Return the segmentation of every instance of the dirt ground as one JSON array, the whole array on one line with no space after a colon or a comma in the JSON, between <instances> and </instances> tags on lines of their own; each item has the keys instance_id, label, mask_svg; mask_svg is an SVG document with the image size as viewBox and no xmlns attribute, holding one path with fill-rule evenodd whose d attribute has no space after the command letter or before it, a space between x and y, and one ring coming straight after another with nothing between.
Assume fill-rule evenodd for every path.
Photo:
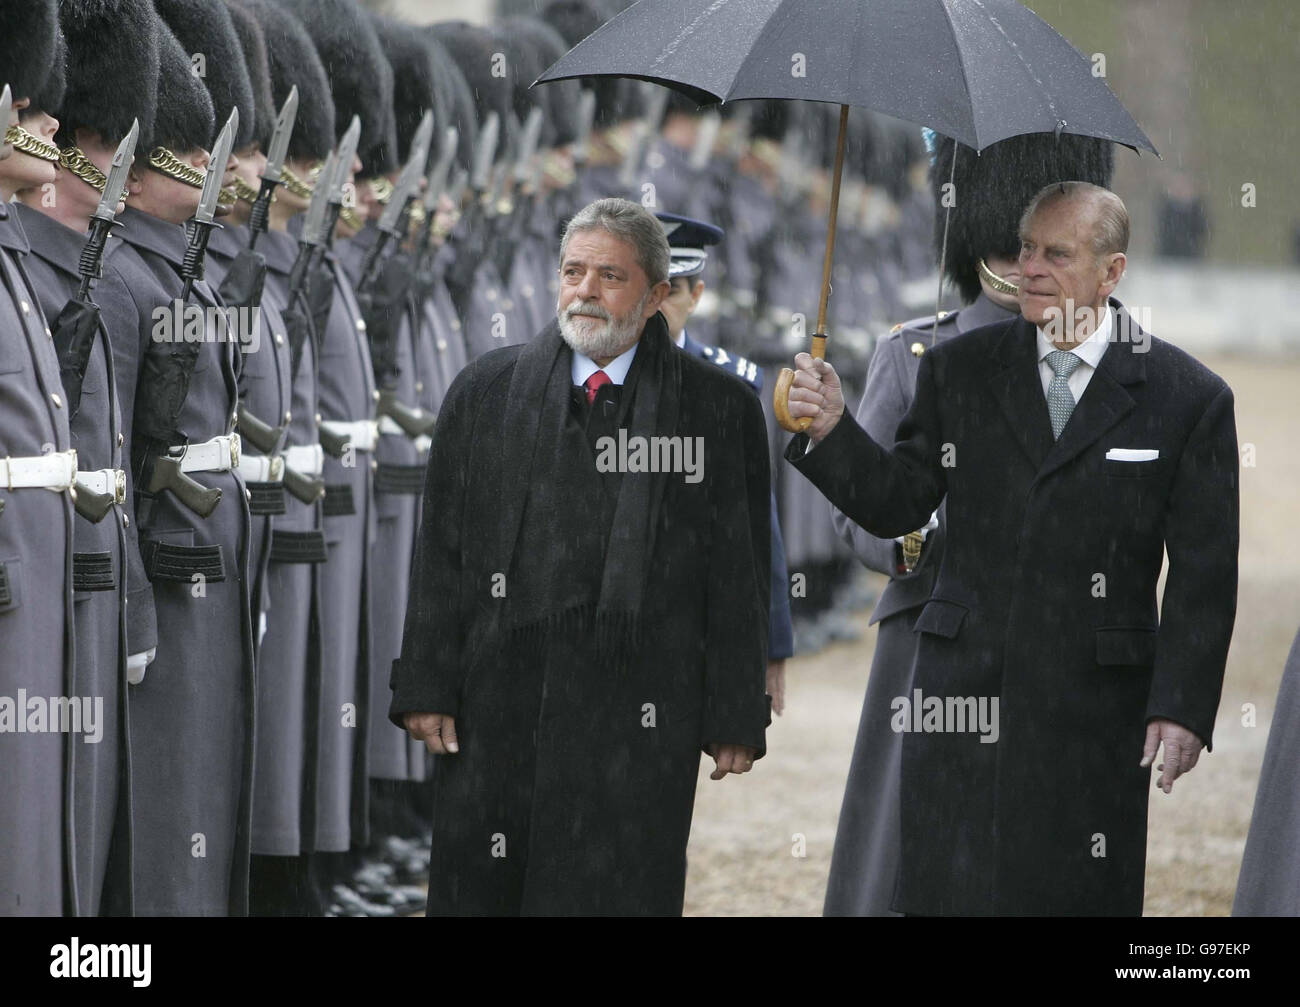
<instances>
[{"instance_id":1,"label":"dirt ground","mask_svg":"<svg viewBox=\"0 0 1300 1007\"><path fill-rule=\"evenodd\" d=\"M1157 916L1227 915L1230 911L1283 661L1300 622L1300 537L1295 532L1300 496L1300 411L1295 390L1300 384L1300 359L1268 360L1219 357L1204 360L1234 388L1239 441L1243 449L1240 578L1237 618L1212 751L1167 796L1153 788L1150 803L1145 913ZM820 915L837 819L875 639L865 611L858 615L862 639L791 661L787 670L787 711L768 731L769 754L748 777L709 781L710 759L702 766L690 847L686 905L687 915Z\"/></svg>"}]
</instances>

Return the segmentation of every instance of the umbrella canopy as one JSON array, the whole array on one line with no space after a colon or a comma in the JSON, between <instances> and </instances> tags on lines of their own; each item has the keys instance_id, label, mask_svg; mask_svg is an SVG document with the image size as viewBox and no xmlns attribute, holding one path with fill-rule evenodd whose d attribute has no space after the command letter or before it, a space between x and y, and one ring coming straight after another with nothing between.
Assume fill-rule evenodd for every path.
<instances>
[{"instance_id":1,"label":"umbrella canopy","mask_svg":"<svg viewBox=\"0 0 1300 1007\"><path fill-rule=\"evenodd\" d=\"M1057 131L1092 136L1157 153L1154 146L1087 59L1051 26L1015 0L641 0L588 36L537 81L606 76L642 79L679 90L702 104L748 99L802 99L865 107L929 127L978 150L1017 134Z\"/></svg>"}]
</instances>

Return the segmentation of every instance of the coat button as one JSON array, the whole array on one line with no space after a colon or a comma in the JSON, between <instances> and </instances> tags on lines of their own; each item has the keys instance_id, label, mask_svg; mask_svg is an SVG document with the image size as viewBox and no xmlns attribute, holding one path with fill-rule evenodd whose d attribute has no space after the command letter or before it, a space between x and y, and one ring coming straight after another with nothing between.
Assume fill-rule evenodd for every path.
<instances>
[{"instance_id":1,"label":"coat button","mask_svg":"<svg viewBox=\"0 0 1300 1007\"><path fill-rule=\"evenodd\" d=\"M53 403L56 408L62 408L63 404L61 397L56 393L51 393L51 399Z\"/></svg>"},{"instance_id":2,"label":"coat button","mask_svg":"<svg viewBox=\"0 0 1300 1007\"><path fill-rule=\"evenodd\" d=\"M323 420L322 416L319 412L315 414L314 419L315 423L319 425Z\"/></svg>"},{"instance_id":3,"label":"coat button","mask_svg":"<svg viewBox=\"0 0 1300 1007\"><path fill-rule=\"evenodd\" d=\"M417 381L415 385L415 389L417 393L422 393L424 389L423 381Z\"/></svg>"},{"instance_id":4,"label":"coat button","mask_svg":"<svg viewBox=\"0 0 1300 1007\"><path fill-rule=\"evenodd\" d=\"M372 459L370 463L371 468L372 472L376 472L380 464L375 460Z\"/></svg>"},{"instance_id":5,"label":"coat button","mask_svg":"<svg viewBox=\"0 0 1300 1007\"><path fill-rule=\"evenodd\" d=\"M453 331L461 331L462 325L459 319L452 319L450 325Z\"/></svg>"},{"instance_id":6,"label":"coat button","mask_svg":"<svg viewBox=\"0 0 1300 1007\"><path fill-rule=\"evenodd\" d=\"M122 515L122 519L124 527L129 527L130 525L128 514L124 513Z\"/></svg>"},{"instance_id":7,"label":"coat button","mask_svg":"<svg viewBox=\"0 0 1300 1007\"><path fill-rule=\"evenodd\" d=\"M440 352L444 352L447 350L448 346L447 342L440 338L437 342L437 348Z\"/></svg>"},{"instance_id":8,"label":"coat button","mask_svg":"<svg viewBox=\"0 0 1300 1007\"><path fill-rule=\"evenodd\" d=\"M52 339L52 333L49 327L46 326L44 331L48 338Z\"/></svg>"},{"instance_id":9,"label":"coat button","mask_svg":"<svg viewBox=\"0 0 1300 1007\"><path fill-rule=\"evenodd\" d=\"M911 352L914 356L919 357L923 355L925 351L923 344L919 342L912 343L910 348Z\"/></svg>"},{"instance_id":10,"label":"coat button","mask_svg":"<svg viewBox=\"0 0 1300 1007\"><path fill-rule=\"evenodd\" d=\"M356 321L356 328L360 331L366 331L366 322L362 319L358 318Z\"/></svg>"},{"instance_id":11,"label":"coat button","mask_svg":"<svg viewBox=\"0 0 1300 1007\"><path fill-rule=\"evenodd\" d=\"M285 411L284 418L283 422L287 424L291 421L292 417L291 411Z\"/></svg>"},{"instance_id":12,"label":"coat button","mask_svg":"<svg viewBox=\"0 0 1300 1007\"><path fill-rule=\"evenodd\" d=\"M380 390L376 389L372 391L372 396L373 400L377 402L381 396Z\"/></svg>"},{"instance_id":13,"label":"coat button","mask_svg":"<svg viewBox=\"0 0 1300 1007\"><path fill-rule=\"evenodd\" d=\"M274 337L276 345L283 345L284 341L284 336L280 333L276 333Z\"/></svg>"},{"instance_id":14,"label":"coat button","mask_svg":"<svg viewBox=\"0 0 1300 1007\"><path fill-rule=\"evenodd\" d=\"M119 432L117 439L117 443L118 447L122 447L124 443L124 433Z\"/></svg>"},{"instance_id":15,"label":"coat button","mask_svg":"<svg viewBox=\"0 0 1300 1007\"><path fill-rule=\"evenodd\" d=\"M20 301L20 306L23 314L27 314L30 313L30 306L28 302L24 300Z\"/></svg>"}]
</instances>

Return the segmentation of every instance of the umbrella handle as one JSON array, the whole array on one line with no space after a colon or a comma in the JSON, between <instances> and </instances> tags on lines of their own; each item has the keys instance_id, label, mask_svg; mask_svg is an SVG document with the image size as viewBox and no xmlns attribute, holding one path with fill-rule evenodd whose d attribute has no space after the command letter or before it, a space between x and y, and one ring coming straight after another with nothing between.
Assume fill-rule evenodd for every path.
<instances>
[{"instance_id":1,"label":"umbrella handle","mask_svg":"<svg viewBox=\"0 0 1300 1007\"><path fill-rule=\"evenodd\" d=\"M814 359L824 359L827 338L826 327L838 218L838 212L850 106L841 105L826 244L824 259L817 328L812 341L811 354ZM794 418L789 412L788 397L796 373L790 368L783 368L778 376L773 395L774 414L780 426L792 433L804 432L811 426L811 417Z\"/></svg>"}]
</instances>

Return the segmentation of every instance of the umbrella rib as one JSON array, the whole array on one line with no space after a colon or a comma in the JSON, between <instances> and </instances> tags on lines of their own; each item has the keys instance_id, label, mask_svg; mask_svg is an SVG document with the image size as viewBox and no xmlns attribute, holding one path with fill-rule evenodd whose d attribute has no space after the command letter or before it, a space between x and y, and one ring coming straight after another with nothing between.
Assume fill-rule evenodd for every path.
<instances>
[{"instance_id":1,"label":"umbrella rib","mask_svg":"<svg viewBox=\"0 0 1300 1007\"><path fill-rule=\"evenodd\" d=\"M977 151L981 150L978 126L975 120L975 114L974 103L966 67L965 55L962 48L960 38L953 22L947 0L941 0L940 5L948 24L958 58L958 67L961 75L961 79L967 96L967 104L976 142L974 147Z\"/></svg>"}]
</instances>

